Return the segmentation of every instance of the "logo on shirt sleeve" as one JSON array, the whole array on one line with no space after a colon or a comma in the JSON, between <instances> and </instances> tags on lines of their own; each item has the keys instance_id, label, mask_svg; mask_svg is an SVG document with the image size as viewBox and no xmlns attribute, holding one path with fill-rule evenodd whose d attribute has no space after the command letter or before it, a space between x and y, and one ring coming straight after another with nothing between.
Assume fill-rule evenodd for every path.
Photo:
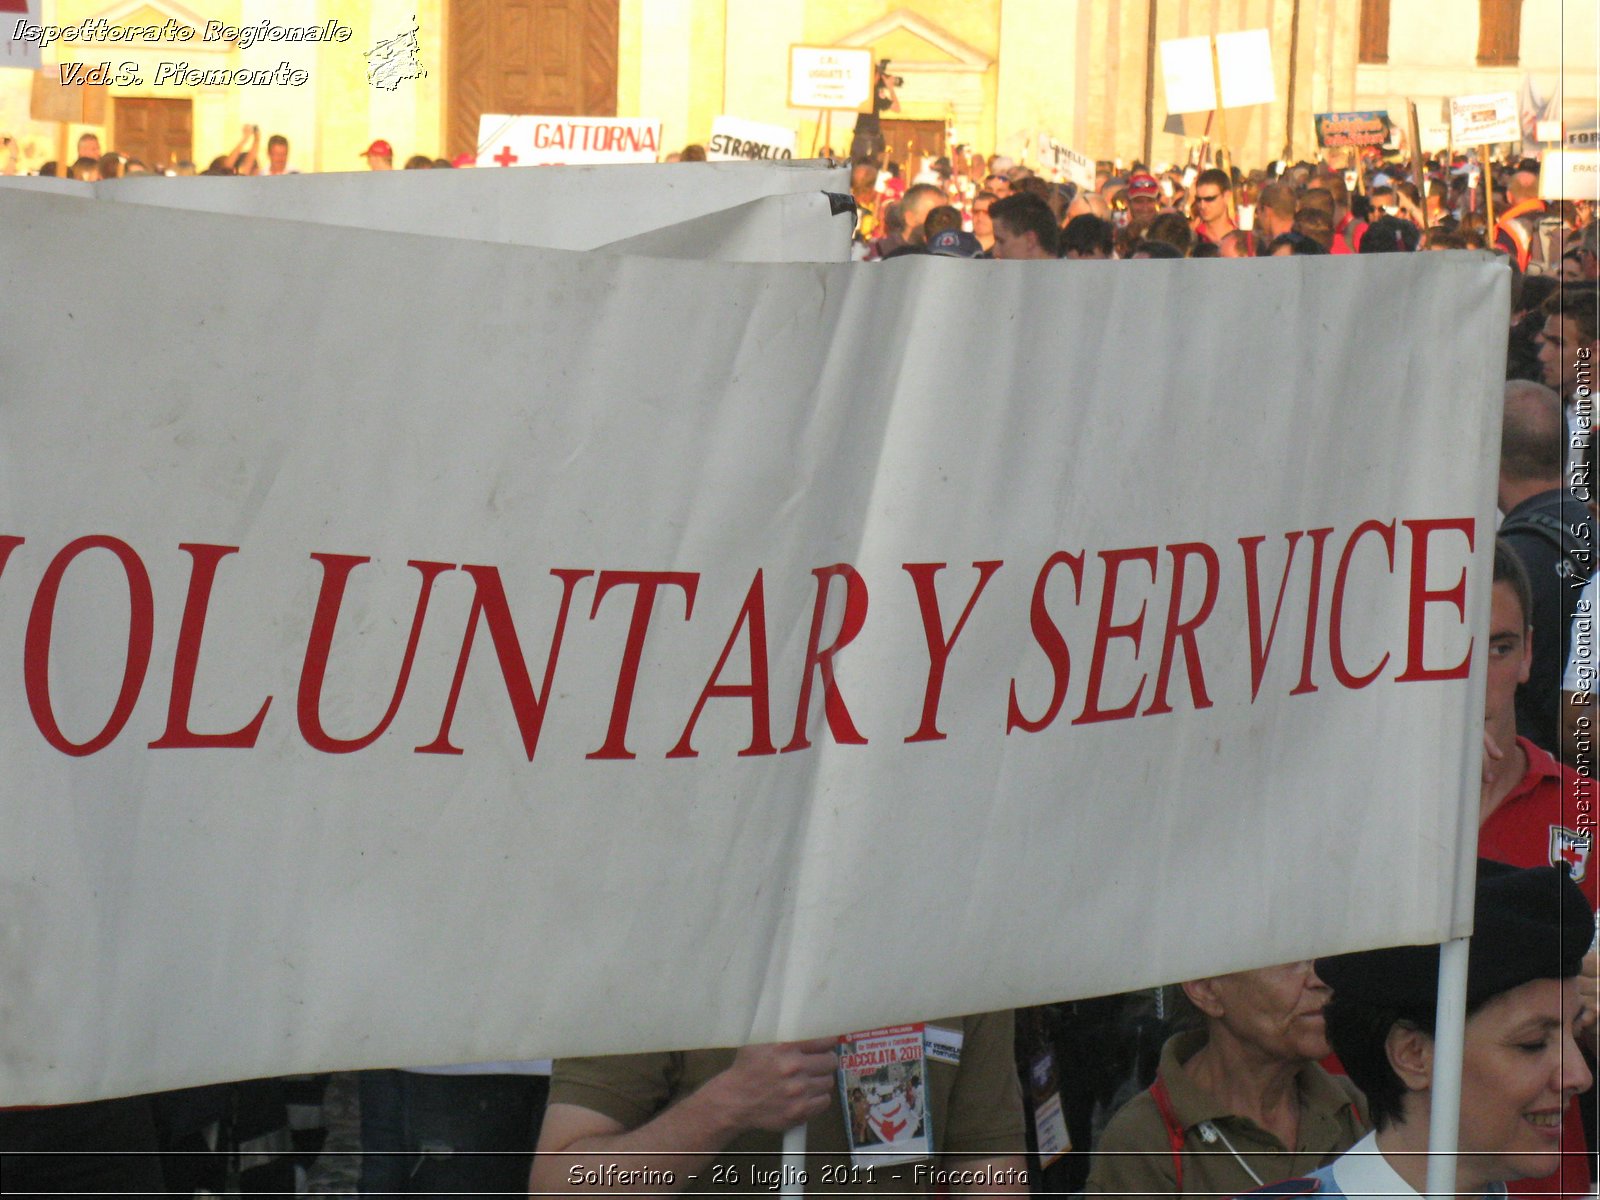
<instances>
[{"instance_id":1,"label":"logo on shirt sleeve","mask_svg":"<svg viewBox=\"0 0 1600 1200\"><path fill-rule=\"evenodd\" d=\"M1592 841L1590 835L1577 832L1562 826L1550 826L1549 862L1553 867L1566 863L1571 867L1571 878L1576 882L1581 882L1586 876Z\"/></svg>"}]
</instances>

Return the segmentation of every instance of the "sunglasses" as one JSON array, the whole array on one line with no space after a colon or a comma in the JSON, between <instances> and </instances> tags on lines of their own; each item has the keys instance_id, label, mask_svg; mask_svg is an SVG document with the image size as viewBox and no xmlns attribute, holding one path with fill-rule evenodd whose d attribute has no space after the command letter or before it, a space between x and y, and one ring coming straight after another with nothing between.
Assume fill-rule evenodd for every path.
<instances>
[{"instance_id":1,"label":"sunglasses","mask_svg":"<svg viewBox=\"0 0 1600 1200\"><path fill-rule=\"evenodd\" d=\"M1212 202L1220 199L1221 193L1205 194L1200 194L1196 193L1196 200L1200 202Z\"/></svg>"}]
</instances>

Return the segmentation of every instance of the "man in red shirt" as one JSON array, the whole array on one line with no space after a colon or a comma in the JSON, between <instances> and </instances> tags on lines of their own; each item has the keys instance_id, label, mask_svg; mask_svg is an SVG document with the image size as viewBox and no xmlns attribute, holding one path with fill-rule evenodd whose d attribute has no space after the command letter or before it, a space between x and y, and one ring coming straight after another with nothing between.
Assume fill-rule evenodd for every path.
<instances>
[{"instance_id":1,"label":"man in red shirt","mask_svg":"<svg viewBox=\"0 0 1600 1200\"><path fill-rule=\"evenodd\" d=\"M1199 241L1220 245L1222 239L1236 228L1231 211L1231 181L1227 173L1213 167L1201 173L1195 181L1195 219L1192 227Z\"/></svg>"},{"instance_id":2,"label":"man in red shirt","mask_svg":"<svg viewBox=\"0 0 1600 1200\"><path fill-rule=\"evenodd\" d=\"M1566 864L1592 906L1600 899L1600 875L1593 860L1596 782L1556 762L1548 753L1516 733L1516 688L1529 677L1532 657L1531 629L1526 616L1531 607L1531 589L1525 572L1511 548L1498 541L1495 548L1484 725L1485 750L1478 849L1480 856L1523 867ZM1513 1195L1590 1195L1590 1180L1583 1124L1576 1099L1563 1120L1563 1168L1546 1179L1524 1180L1514 1186ZM1596 1050L1596 1018L1600 1005L1596 982L1597 956L1593 949L1585 959L1579 985L1587 1010L1581 1041L1592 1058Z\"/></svg>"}]
</instances>

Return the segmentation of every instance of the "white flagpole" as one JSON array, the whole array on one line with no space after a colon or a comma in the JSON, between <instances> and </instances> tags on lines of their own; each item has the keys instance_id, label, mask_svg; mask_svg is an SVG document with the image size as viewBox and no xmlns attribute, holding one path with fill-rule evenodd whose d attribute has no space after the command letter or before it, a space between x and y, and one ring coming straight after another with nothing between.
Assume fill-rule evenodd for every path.
<instances>
[{"instance_id":1,"label":"white flagpole","mask_svg":"<svg viewBox=\"0 0 1600 1200\"><path fill-rule=\"evenodd\" d=\"M1434 1043L1431 1115L1426 1185L1428 1196L1442 1200L1454 1196L1457 1169L1456 1154L1458 1146L1469 939L1463 938L1444 943L1441 948Z\"/></svg>"},{"instance_id":2,"label":"white flagpole","mask_svg":"<svg viewBox=\"0 0 1600 1200\"><path fill-rule=\"evenodd\" d=\"M800 1125L786 1131L783 1139L781 1170L781 1195L792 1200L798 1200L805 1192L805 1160L807 1136L806 1126Z\"/></svg>"}]
</instances>

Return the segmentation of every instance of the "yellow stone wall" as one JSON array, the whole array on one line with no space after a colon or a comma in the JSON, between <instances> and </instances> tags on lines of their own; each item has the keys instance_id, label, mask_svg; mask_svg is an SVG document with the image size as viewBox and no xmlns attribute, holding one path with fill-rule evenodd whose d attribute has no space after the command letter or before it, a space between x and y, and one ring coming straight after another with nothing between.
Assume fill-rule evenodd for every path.
<instances>
[{"instance_id":1,"label":"yellow stone wall","mask_svg":"<svg viewBox=\"0 0 1600 1200\"><path fill-rule=\"evenodd\" d=\"M708 139L713 119L722 113L796 129L801 155L823 139L818 116L786 105L790 44L864 45L906 77L901 118L947 121L953 140L1034 161L1037 136L1045 133L1093 157L1130 160L1144 153L1150 0L620 0L618 115L658 117L666 150ZM139 60L148 80L142 87L112 87L110 95L189 97L193 103L196 163L230 150L247 122L291 138L292 164L303 170L360 170L359 153L372 138L388 138L401 161L415 152L437 157L444 150L448 0L145 0L147 10L205 20L311 25L335 17L353 30L344 44L263 43L249 50L218 43L170 47L59 47L45 54L48 68L60 60ZM1291 135L1297 156L1311 153L1313 112L1400 103L1407 94L1423 98L1516 86L1522 69L1554 75L1565 65L1569 100L1593 102L1596 10L1592 0L1525 0L1522 67L1483 70L1475 66L1476 0L1397 0L1391 7L1391 63L1357 68L1359 5L1350 0L1157 0L1156 39L1267 27L1272 32L1276 103L1227 113L1228 139L1238 162L1249 167L1276 158ZM154 88L147 82L159 62L179 58L196 66L269 67L286 60L311 75L305 87ZM0 129L33 146L26 166L57 156L58 128L28 118L29 73L0 69ZM365 50L408 27L416 16L427 75L388 92L367 84ZM1157 57L1151 146L1156 162L1182 160L1204 117L1169 120ZM44 0L43 21L64 25L128 9L124 0ZM848 150L853 113L833 113L828 134L836 151ZM1291 30L1299 12L1293 128L1288 114ZM109 119L95 130L114 146L117 132ZM68 154L85 125L65 129Z\"/></svg>"},{"instance_id":2,"label":"yellow stone wall","mask_svg":"<svg viewBox=\"0 0 1600 1200\"><path fill-rule=\"evenodd\" d=\"M346 43L260 42L245 50L232 43L193 41L181 45L97 44L57 45L44 53L46 71L57 72L60 61L138 63L142 83L108 88L105 122L96 126L69 124L64 142L55 123L32 121L29 115L30 72L0 69L0 127L34 148L28 167L56 157L63 143L70 158L82 131L97 132L108 147L116 146L115 98L126 96L190 99L192 103L194 160L202 170L213 157L231 151L246 124L260 124L263 140L279 132L291 140L291 165L302 170L364 170L359 153L375 137L391 141L399 162L413 153L442 154L445 83L444 0L200 0L192 4L154 0L119 19L111 17L127 6L114 0L44 0L41 23L73 26L101 15L128 24L158 23L170 15L201 24L213 20L236 26L268 19L279 25L315 25L334 18L352 29ZM163 62L186 62L196 68L273 68L283 61L308 73L305 85L203 87L154 84L155 72ZM408 31L415 16L427 77L402 82L392 91L369 86L365 53L376 41Z\"/></svg>"}]
</instances>

